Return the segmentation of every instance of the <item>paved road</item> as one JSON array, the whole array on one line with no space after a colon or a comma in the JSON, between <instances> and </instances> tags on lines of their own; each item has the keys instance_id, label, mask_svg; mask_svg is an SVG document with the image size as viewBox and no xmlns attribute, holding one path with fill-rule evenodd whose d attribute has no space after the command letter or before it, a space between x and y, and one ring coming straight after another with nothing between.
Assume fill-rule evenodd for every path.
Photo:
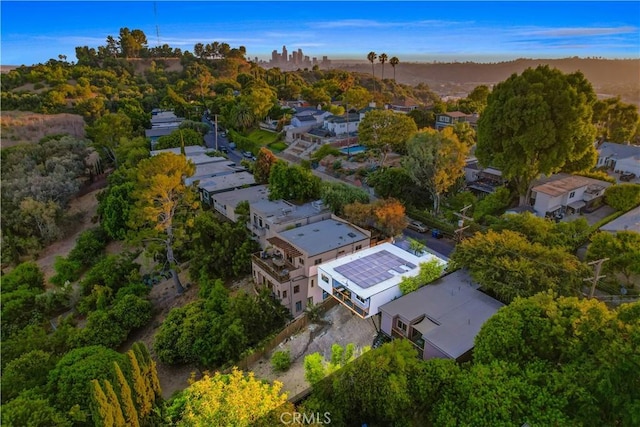
<instances>
[{"instance_id":1,"label":"paved road","mask_svg":"<svg viewBox=\"0 0 640 427\"><path fill-rule=\"evenodd\" d=\"M210 126L211 132L207 133L204 137L205 143L208 148L220 149L225 148L229 151L227 154L230 160L239 165L243 157L240 151L231 149L229 146L229 142L227 138L222 136L220 132L217 135L217 142L216 139L216 132L215 126L213 122L203 117L202 121Z\"/></svg>"},{"instance_id":2,"label":"paved road","mask_svg":"<svg viewBox=\"0 0 640 427\"><path fill-rule=\"evenodd\" d=\"M431 230L425 233L420 233L416 231L410 229L406 229L403 231L403 235L419 241L426 245L426 247L448 258L453 250L455 246L453 240L446 238L437 239L431 236Z\"/></svg>"}]
</instances>

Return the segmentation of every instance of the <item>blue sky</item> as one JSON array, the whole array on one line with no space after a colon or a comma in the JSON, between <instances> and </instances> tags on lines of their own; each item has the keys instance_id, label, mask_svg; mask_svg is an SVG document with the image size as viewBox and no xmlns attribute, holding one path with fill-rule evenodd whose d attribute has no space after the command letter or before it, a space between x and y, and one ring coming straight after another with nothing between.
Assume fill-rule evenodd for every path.
<instances>
[{"instance_id":1,"label":"blue sky","mask_svg":"<svg viewBox=\"0 0 640 427\"><path fill-rule=\"evenodd\" d=\"M640 58L640 1L614 2L425 2L313 1L151 2L116 1L102 2L84 1L58 2L4 1L0 3L1 27L1 44L0 59L2 66L41 63L62 53L75 62L75 46L104 46L107 35L117 37L120 27L144 30L151 47L158 44L157 25L160 43L192 51L194 43L227 42L233 47L244 45L250 58L268 59L272 51L286 45L289 52L301 48L307 56L362 59L371 51L399 57L402 62L427 61L502 61L520 57L535 58L583 57Z\"/></svg>"}]
</instances>

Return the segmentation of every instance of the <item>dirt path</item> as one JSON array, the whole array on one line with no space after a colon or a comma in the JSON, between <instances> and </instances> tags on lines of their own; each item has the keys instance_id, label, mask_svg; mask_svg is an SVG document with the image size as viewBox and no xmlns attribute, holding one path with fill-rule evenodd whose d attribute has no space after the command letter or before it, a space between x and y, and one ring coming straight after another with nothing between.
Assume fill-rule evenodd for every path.
<instances>
[{"instance_id":1,"label":"dirt path","mask_svg":"<svg viewBox=\"0 0 640 427\"><path fill-rule=\"evenodd\" d=\"M97 225L92 223L92 219L97 215L97 208L98 202L95 195L101 190L94 191L72 200L70 206L68 213L72 215L78 213L82 213L82 218L67 237L52 244L48 247L44 248L36 262L45 275L46 281L55 273L53 266L56 256L66 256L75 245L77 237L84 231Z\"/></svg>"}]
</instances>

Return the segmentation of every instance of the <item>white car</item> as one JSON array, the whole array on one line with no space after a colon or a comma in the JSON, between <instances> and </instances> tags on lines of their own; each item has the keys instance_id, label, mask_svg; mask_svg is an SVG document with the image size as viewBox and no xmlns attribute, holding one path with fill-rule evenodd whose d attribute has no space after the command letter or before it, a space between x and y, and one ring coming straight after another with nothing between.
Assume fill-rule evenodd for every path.
<instances>
[{"instance_id":1,"label":"white car","mask_svg":"<svg viewBox=\"0 0 640 427\"><path fill-rule=\"evenodd\" d=\"M424 224L419 221L414 220L410 220L407 227L408 228L421 233L425 233L429 230L428 229Z\"/></svg>"}]
</instances>

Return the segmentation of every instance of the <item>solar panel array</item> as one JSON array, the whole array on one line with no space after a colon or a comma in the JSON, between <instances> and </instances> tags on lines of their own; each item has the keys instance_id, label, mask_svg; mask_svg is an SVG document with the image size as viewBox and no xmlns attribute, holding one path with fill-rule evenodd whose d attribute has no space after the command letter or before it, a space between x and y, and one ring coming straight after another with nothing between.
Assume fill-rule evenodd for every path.
<instances>
[{"instance_id":1,"label":"solar panel array","mask_svg":"<svg viewBox=\"0 0 640 427\"><path fill-rule=\"evenodd\" d=\"M391 270L403 275L417 266L391 253L386 250L374 253L335 268L335 271L341 274L349 280L364 289L368 288L391 278L395 276L388 271Z\"/></svg>"}]
</instances>

